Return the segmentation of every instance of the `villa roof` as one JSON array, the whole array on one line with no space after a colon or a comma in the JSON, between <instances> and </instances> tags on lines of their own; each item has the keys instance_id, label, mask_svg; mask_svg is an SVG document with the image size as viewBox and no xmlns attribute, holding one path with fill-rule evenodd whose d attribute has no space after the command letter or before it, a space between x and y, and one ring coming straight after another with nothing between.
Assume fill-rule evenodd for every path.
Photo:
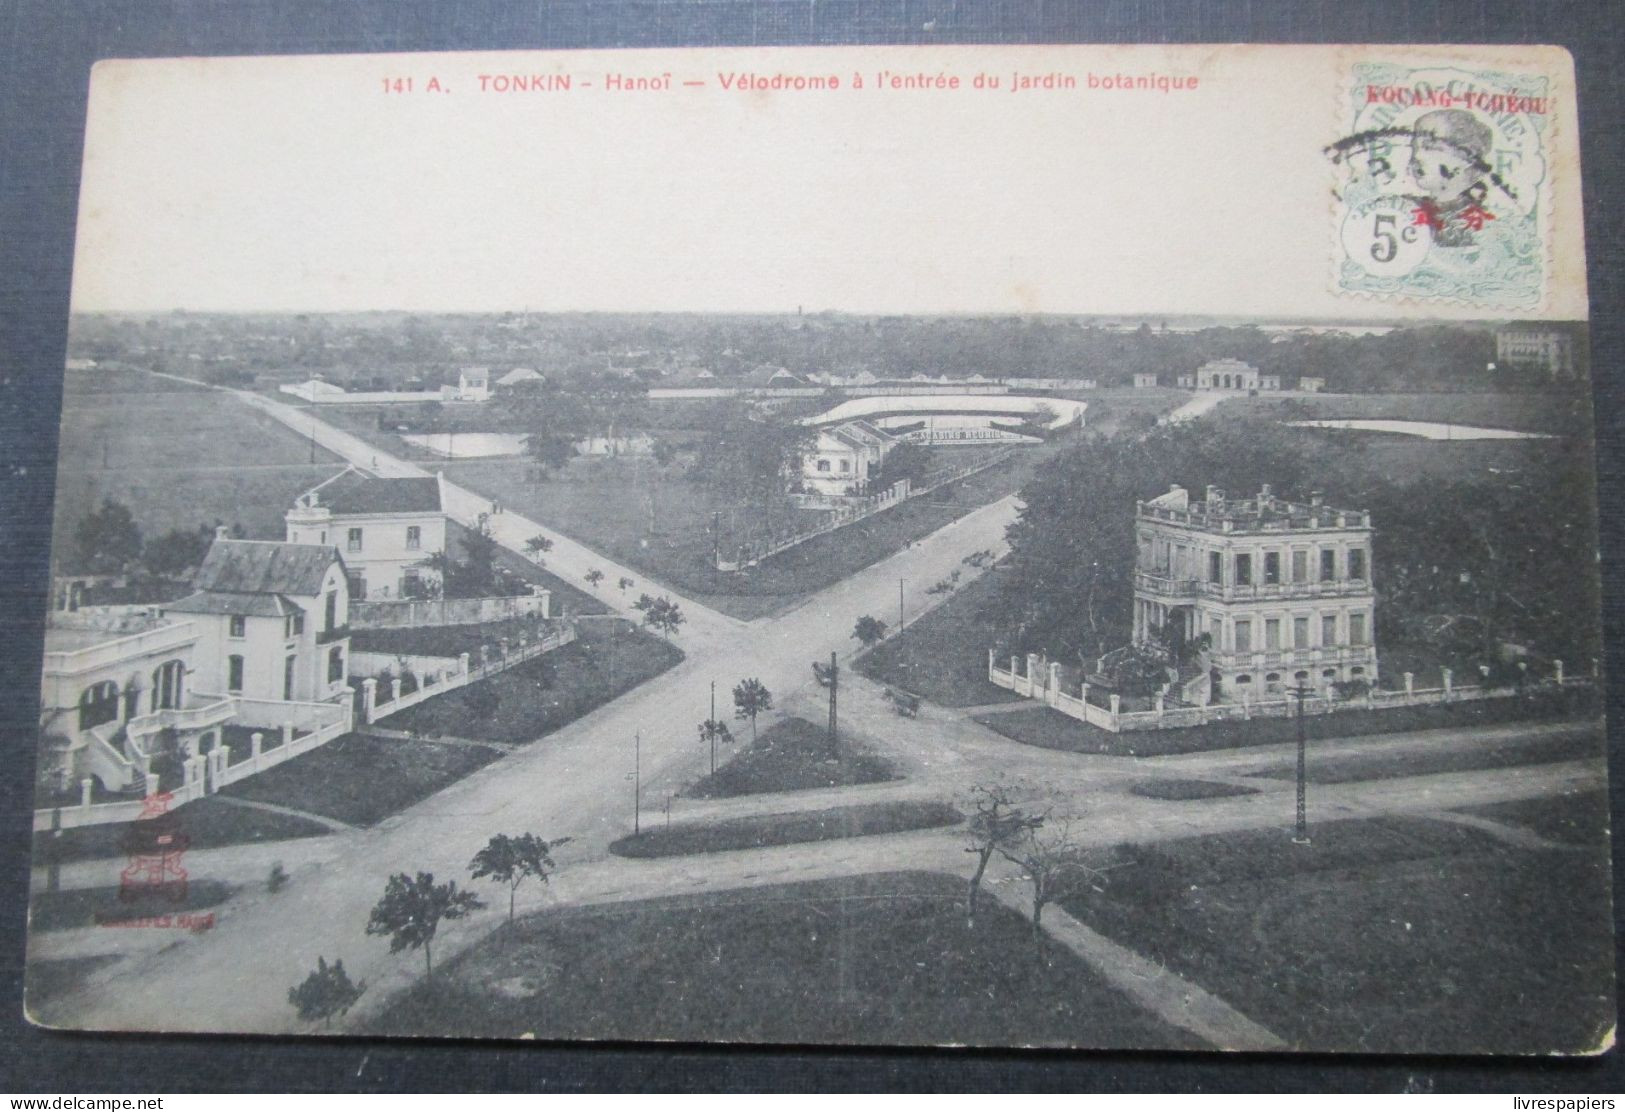
<instances>
[{"instance_id":1,"label":"villa roof","mask_svg":"<svg viewBox=\"0 0 1625 1112\"><path fill-rule=\"evenodd\" d=\"M351 467L304 493L299 500L302 504L308 496L315 495L317 506L329 508L334 514L371 514L441 512L442 508L439 480L434 476L385 478L368 474Z\"/></svg>"},{"instance_id":2,"label":"villa roof","mask_svg":"<svg viewBox=\"0 0 1625 1112\"><path fill-rule=\"evenodd\" d=\"M198 591L193 594L164 606L165 612L240 615L262 617L279 617L294 613L302 613L303 609L283 595L241 592Z\"/></svg>"},{"instance_id":3,"label":"villa roof","mask_svg":"<svg viewBox=\"0 0 1625 1112\"><path fill-rule=\"evenodd\" d=\"M342 562L334 546L218 538L214 541L193 582L200 593L277 594L312 596L319 594L327 571L334 562Z\"/></svg>"}]
</instances>

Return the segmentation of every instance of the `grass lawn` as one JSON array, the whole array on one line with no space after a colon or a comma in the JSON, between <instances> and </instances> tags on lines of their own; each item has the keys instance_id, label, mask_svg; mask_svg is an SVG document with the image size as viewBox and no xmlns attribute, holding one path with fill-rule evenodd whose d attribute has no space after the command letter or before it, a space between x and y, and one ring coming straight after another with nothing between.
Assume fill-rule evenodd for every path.
<instances>
[{"instance_id":1,"label":"grass lawn","mask_svg":"<svg viewBox=\"0 0 1625 1112\"><path fill-rule=\"evenodd\" d=\"M330 834L329 828L308 819L224 803L208 796L187 803L174 810L173 827L189 837L189 849L204 849L230 845L278 841ZM140 835L143 823L109 823L65 829L54 836L49 832L37 832L33 841L33 860L36 865L49 864L49 855L54 852L58 863L103 858L124 858L126 838Z\"/></svg>"},{"instance_id":2,"label":"grass lawn","mask_svg":"<svg viewBox=\"0 0 1625 1112\"><path fill-rule=\"evenodd\" d=\"M1606 791L1575 791L1564 796L1514 801L1460 809L1463 813L1525 828L1539 836L1554 841L1595 848L1608 842L1610 827L1609 805Z\"/></svg>"},{"instance_id":3,"label":"grass lawn","mask_svg":"<svg viewBox=\"0 0 1625 1112\"><path fill-rule=\"evenodd\" d=\"M171 383L174 389L65 394L62 419L54 541L64 545L82 516L105 497L126 503L147 539L176 528L190 530L217 520L242 525L250 537L281 539L285 534L283 515L298 494L335 474L343 464L332 454L318 447L312 464L309 441L268 416L247 407L230 395ZM140 376L154 385L168 381Z\"/></svg>"},{"instance_id":4,"label":"grass lawn","mask_svg":"<svg viewBox=\"0 0 1625 1112\"><path fill-rule=\"evenodd\" d=\"M1140 1010L1067 950L1047 940L1036 948L1024 919L986 900L973 931L965 925L963 880L934 874L895 873L709 893L699 896L541 912L493 935L437 972L435 980L391 998L366 1027L371 1034L560 1039L722 1041L765 1043L936 1044L1196 1048L1193 1037Z\"/></svg>"},{"instance_id":5,"label":"grass lawn","mask_svg":"<svg viewBox=\"0 0 1625 1112\"><path fill-rule=\"evenodd\" d=\"M1012 740L1042 748L1117 756L1156 756L1295 742L1297 722L1289 717L1220 722L1184 728L1127 731L1114 734L1037 703L1023 710L976 715L975 720ZM1431 729L1500 725L1515 721L1586 717L1595 712L1595 693L1569 688L1560 699L1500 699L1373 710L1346 710L1327 715L1305 716L1305 734L1309 739L1340 738Z\"/></svg>"},{"instance_id":6,"label":"grass lawn","mask_svg":"<svg viewBox=\"0 0 1625 1112\"><path fill-rule=\"evenodd\" d=\"M946 601L905 629L901 636L893 636L859 658L855 665L857 672L877 681L923 697L941 706L958 707L1021 701L1021 696L987 682L987 649L995 635L982 610L995 605L994 591L1000 574L996 568L958 588Z\"/></svg>"},{"instance_id":7,"label":"grass lawn","mask_svg":"<svg viewBox=\"0 0 1625 1112\"><path fill-rule=\"evenodd\" d=\"M1105 891L1065 902L1069 911L1097 929L1192 979L1303 1050L1409 1053L1534 1053L1593 1050L1615 1020L1607 855L1599 851L1518 849L1471 829L1416 817L1317 824L1311 847L1296 846L1282 829L1187 839L1128 851L1129 864L1114 870Z\"/></svg>"},{"instance_id":8,"label":"grass lawn","mask_svg":"<svg viewBox=\"0 0 1625 1112\"><path fill-rule=\"evenodd\" d=\"M859 523L812 540L740 573L721 573L712 566L710 530L716 513L729 515L735 508L709 487L672 471L656 479L653 465L635 460L577 459L540 482L531 478L532 464L518 458L437 461L450 478L544 524L578 540L616 560L724 612L747 620L769 613L848 576L977 507L1018 491L1042 462L1065 448L1071 439L1065 438L1022 450L995 467ZM398 435L377 431L375 415L346 412L337 418L347 429L391 452L402 448Z\"/></svg>"},{"instance_id":9,"label":"grass lawn","mask_svg":"<svg viewBox=\"0 0 1625 1112\"><path fill-rule=\"evenodd\" d=\"M713 774L702 779L683 794L694 797L713 798L887 781L899 778L891 764L878 756L854 746L839 736L836 757L831 761L826 729L798 717L790 717L762 731L756 742L748 745Z\"/></svg>"},{"instance_id":10,"label":"grass lawn","mask_svg":"<svg viewBox=\"0 0 1625 1112\"><path fill-rule=\"evenodd\" d=\"M1281 417L1285 408L1296 419L1393 419L1427 421L1575 436L1589 431L1591 421L1589 391L1541 393L1441 393L1297 396L1267 396L1228 398L1219 409L1225 415Z\"/></svg>"},{"instance_id":11,"label":"grass lawn","mask_svg":"<svg viewBox=\"0 0 1625 1112\"><path fill-rule=\"evenodd\" d=\"M1599 722L1597 730L1557 737L1521 738L1488 743L1468 749L1356 755L1317 759L1311 748L1307 763L1307 778L1314 783L1331 784L1479 770L1601 757L1605 756L1605 738ZM1283 765L1253 774L1282 780L1296 777L1296 765Z\"/></svg>"},{"instance_id":12,"label":"grass lawn","mask_svg":"<svg viewBox=\"0 0 1625 1112\"><path fill-rule=\"evenodd\" d=\"M1130 789L1134 794L1149 798L1172 801L1200 800L1258 794L1258 789L1221 782L1196 780L1170 779L1159 779L1136 784Z\"/></svg>"},{"instance_id":13,"label":"grass lawn","mask_svg":"<svg viewBox=\"0 0 1625 1112\"><path fill-rule=\"evenodd\" d=\"M890 801L794 813L748 816L705 824L694 823L652 828L611 843L610 851L620 856L642 858L676 856L886 834L952 825L963 818L949 803L919 801Z\"/></svg>"},{"instance_id":14,"label":"grass lawn","mask_svg":"<svg viewBox=\"0 0 1625 1112\"><path fill-rule=\"evenodd\" d=\"M224 794L325 815L351 825L368 826L423 799L500 757L502 750L492 747L385 738L351 733L224 789Z\"/></svg>"},{"instance_id":15,"label":"grass lawn","mask_svg":"<svg viewBox=\"0 0 1625 1112\"><path fill-rule=\"evenodd\" d=\"M628 628L628 623L586 622L574 642L467 687L432 698L383 720L382 726L431 737L441 735L507 743L523 743L544 736L676 665L684 657L681 648L645 630ZM481 686L497 694L495 710L483 719L471 709L468 693ZM611 633L611 624L622 631Z\"/></svg>"},{"instance_id":16,"label":"grass lawn","mask_svg":"<svg viewBox=\"0 0 1625 1112\"><path fill-rule=\"evenodd\" d=\"M172 900L167 893L146 892L139 889L124 893L132 898L122 899L119 885L98 888L32 892L30 897L29 922L31 929L42 931L66 930L115 923L147 917L180 915L216 906L230 897L235 889L217 881L203 880L187 884L184 896Z\"/></svg>"}]
</instances>

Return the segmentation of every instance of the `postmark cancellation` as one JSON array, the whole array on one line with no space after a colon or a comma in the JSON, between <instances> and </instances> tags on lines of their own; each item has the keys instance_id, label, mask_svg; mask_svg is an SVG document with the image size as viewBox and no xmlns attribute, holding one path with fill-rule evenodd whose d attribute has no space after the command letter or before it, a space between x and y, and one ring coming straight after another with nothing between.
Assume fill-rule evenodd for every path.
<instances>
[{"instance_id":1,"label":"postmark cancellation","mask_svg":"<svg viewBox=\"0 0 1625 1112\"><path fill-rule=\"evenodd\" d=\"M1482 307L1537 308L1545 303L1550 279L1550 155L1555 114L1552 80L1545 75L1439 65L1422 68L1382 62L1353 64L1339 111L1346 134L1325 149L1335 171L1333 291L1337 294L1458 303Z\"/></svg>"}]
</instances>

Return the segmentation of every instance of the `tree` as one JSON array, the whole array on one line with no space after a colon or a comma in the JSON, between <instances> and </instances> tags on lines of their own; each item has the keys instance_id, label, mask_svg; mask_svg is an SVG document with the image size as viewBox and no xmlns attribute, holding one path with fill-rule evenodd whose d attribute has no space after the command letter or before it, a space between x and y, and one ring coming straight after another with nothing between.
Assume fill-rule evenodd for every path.
<instances>
[{"instance_id":1,"label":"tree","mask_svg":"<svg viewBox=\"0 0 1625 1112\"><path fill-rule=\"evenodd\" d=\"M533 562L539 566L543 566L542 555L552 550L554 546L553 540L542 534L536 534L526 541L524 547L527 554Z\"/></svg>"},{"instance_id":2,"label":"tree","mask_svg":"<svg viewBox=\"0 0 1625 1112\"><path fill-rule=\"evenodd\" d=\"M864 615L857 620L852 636L860 641L867 648L871 648L885 637L888 627L885 622L870 615Z\"/></svg>"},{"instance_id":3,"label":"tree","mask_svg":"<svg viewBox=\"0 0 1625 1112\"><path fill-rule=\"evenodd\" d=\"M633 579L622 575L618 580L617 585L623 595L629 589L636 585Z\"/></svg>"},{"instance_id":4,"label":"tree","mask_svg":"<svg viewBox=\"0 0 1625 1112\"><path fill-rule=\"evenodd\" d=\"M299 985L288 990L289 1003L297 1009L299 1019L306 1022L321 1020L324 1027L330 1027L334 1015L343 1015L355 1004L366 989L366 982L352 983L339 959L329 966L320 955L317 968Z\"/></svg>"},{"instance_id":5,"label":"tree","mask_svg":"<svg viewBox=\"0 0 1625 1112\"><path fill-rule=\"evenodd\" d=\"M976 855L977 864L969 883L966 918L973 927L983 878L992 857L1002 846L1015 843L1030 830L1035 830L1043 824L1045 818L1028 814L1014 801L1012 790L1002 783L977 784L971 790L969 804L973 814L968 825L970 842L965 851Z\"/></svg>"},{"instance_id":6,"label":"tree","mask_svg":"<svg viewBox=\"0 0 1625 1112\"><path fill-rule=\"evenodd\" d=\"M892 448L882 463L878 477L872 482L871 487L886 488L901 480L908 479L915 488L921 486L931 468L932 458L930 450L920 444L905 441Z\"/></svg>"},{"instance_id":7,"label":"tree","mask_svg":"<svg viewBox=\"0 0 1625 1112\"><path fill-rule=\"evenodd\" d=\"M1051 822L1047 820L1019 831L1015 837L997 846L997 851L1009 861L1022 869L1032 886L1032 928L1035 944L1041 939L1041 918L1044 907L1055 900L1079 893L1099 883L1104 877L1104 871L1087 864L1083 849L1073 835L1071 821Z\"/></svg>"},{"instance_id":8,"label":"tree","mask_svg":"<svg viewBox=\"0 0 1625 1112\"><path fill-rule=\"evenodd\" d=\"M659 631L669 638L686 621L686 617L681 613L680 605L663 596L652 600L648 606L643 608L644 624Z\"/></svg>"},{"instance_id":9,"label":"tree","mask_svg":"<svg viewBox=\"0 0 1625 1112\"><path fill-rule=\"evenodd\" d=\"M757 726L756 722L758 715L772 709L772 694L758 678L749 678L742 681L733 690L733 698L736 718L749 719L752 730L752 739L753 745L757 738Z\"/></svg>"},{"instance_id":10,"label":"tree","mask_svg":"<svg viewBox=\"0 0 1625 1112\"><path fill-rule=\"evenodd\" d=\"M369 935L389 935L391 953L420 948L424 949L427 978L432 978L432 942L442 919L456 920L486 906L475 894L458 889L455 880L436 885L432 873L418 872L414 878L404 873L393 874L387 883L385 893L372 910L364 932Z\"/></svg>"},{"instance_id":11,"label":"tree","mask_svg":"<svg viewBox=\"0 0 1625 1112\"><path fill-rule=\"evenodd\" d=\"M509 924L514 922L516 889L527 879L533 877L546 884L556 865L551 855L552 851L572 840L567 837L548 842L530 833L517 836L495 834L470 862L473 879L490 878L508 885L510 893Z\"/></svg>"},{"instance_id":12,"label":"tree","mask_svg":"<svg viewBox=\"0 0 1625 1112\"><path fill-rule=\"evenodd\" d=\"M714 774L716 770L716 747L719 742L731 745L734 739L726 723L716 719L707 719L699 724L698 730L700 741L710 746L710 771Z\"/></svg>"},{"instance_id":13,"label":"tree","mask_svg":"<svg viewBox=\"0 0 1625 1112\"><path fill-rule=\"evenodd\" d=\"M177 578L198 567L206 555L216 534L212 526L204 525L194 530L173 529L146 543L142 551L142 561L148 571L157 576Z\"/></svg>"},{"instance_id":14,"label":"tree","mask_svg":"<svg viewBox=\"0 0 1625 1112\"><path fill-rule=\"evenodd\" d=\"M595 591L598 585L602 582L606 574L597 568L592 568L586 574L584 578Z\"/></svg>"},{"instance_id":15,"label":"tree","mask_svg":"<svg viewBox=\"0 0 1625 1112\"><path fill-rule=\"evenodd\" d=\"M104 499L100 507L86 515L75 529L74 537L79 559L89 571L108 573L121 571L140 557L143 544L142 535L128 507L111 499Z\"/></svg>"}]
</instances>

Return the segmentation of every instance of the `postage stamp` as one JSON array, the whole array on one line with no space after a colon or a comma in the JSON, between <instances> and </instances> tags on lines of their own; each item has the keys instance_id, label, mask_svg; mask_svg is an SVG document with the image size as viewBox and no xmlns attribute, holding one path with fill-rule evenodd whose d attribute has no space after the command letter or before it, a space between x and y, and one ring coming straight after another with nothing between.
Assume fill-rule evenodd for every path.
<instances>
[{"instance_id":1,"label":"postage stamp","mask_svg":"<svg viewBox=\"0 0 1625 1112\"><path fill-rule=\"evenodd\" d=\"M1333 288L1335 293L1462 303L1486 307L1531 308L1544 302L1548 268L1548 150L1553 117L1551 90L1546 76L1444 66L1418 68L1384 63L1355 64L1346 93L1347 134L1325 149L1337 171Z\"/></svg>"}]
</instances>

